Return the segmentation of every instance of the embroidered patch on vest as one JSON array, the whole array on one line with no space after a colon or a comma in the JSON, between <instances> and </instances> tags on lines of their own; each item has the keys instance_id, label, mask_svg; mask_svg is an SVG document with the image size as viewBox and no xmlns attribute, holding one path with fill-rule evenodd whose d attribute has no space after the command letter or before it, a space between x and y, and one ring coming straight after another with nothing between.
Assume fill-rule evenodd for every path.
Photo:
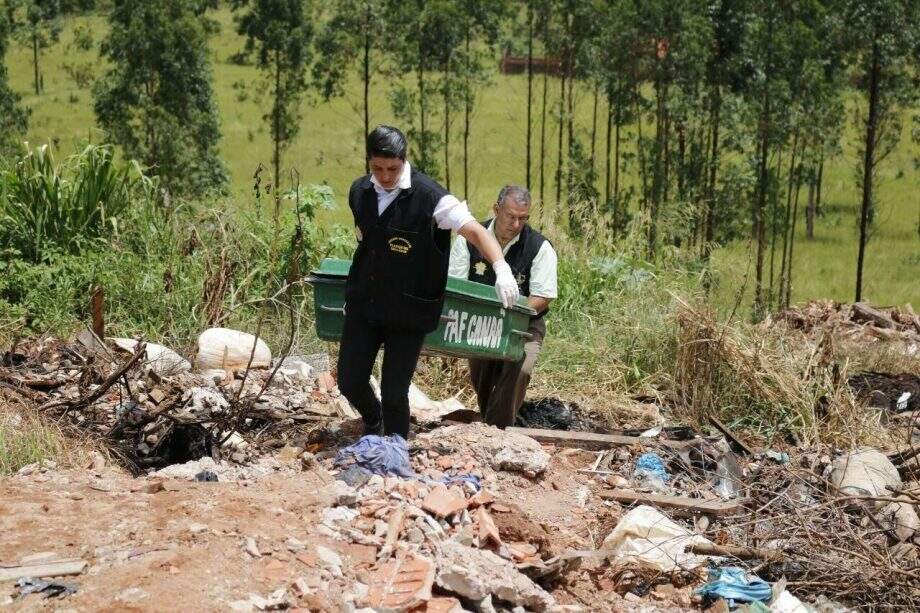
<instances>
[{"instance_id":1,"label":"embroidered patch on vest","mask_svg":"<svg viewBox=\"0 0 920 613\"><path fill-rule=\"evenodd\" d=\"M525 281L525 275L523 272L519 272L516 276L516 281L519 287L522 287Z\"/></svg>"},{"instance_id":2,"label":"embroidered patch on vest","mask_svg":"<svg viewBox=\"0 0 920 613\"><path fill-rule=\"evenodd\" d=\"M475 274L479 276L483 276L486 271L486 263L481 261L475 264L474 267Z\"/></svg>"},{"instance_id":3,"label":"embroidered patch on vest","mask_svg":"<svg viewBox=\"0 0 920 613\"><path fill-rule=\"evenodd\" d=\"M412 246L411 242L404 238L400 237L395 237L388 240L390 251L402 254L407 254L411 250Z\"/></svg>"}]
</instances>

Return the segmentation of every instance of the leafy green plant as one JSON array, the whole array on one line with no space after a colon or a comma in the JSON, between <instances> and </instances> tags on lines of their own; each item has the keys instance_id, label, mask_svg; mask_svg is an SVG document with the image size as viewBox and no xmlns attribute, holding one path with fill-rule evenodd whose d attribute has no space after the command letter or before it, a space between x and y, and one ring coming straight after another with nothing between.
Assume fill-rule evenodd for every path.
<instances>
[{"instance_id":1,"label":"leafy green plant","mask_svg":"<svg viewBox=\"0 0 920 613\"><path fill-rule=\"evenodd\" d=\"M146 177L137 165L115 163L112 147L90 145L61 164L56 164L51 147L44 145L29 151L0 176L0 245L16 250L25 260L39 262L52 248L71 253L78 252L88 243L104 237L117 228L117 219L132 205L133 199L149 200L155 192L155 181Z\"/></svg>"}]
</instances>

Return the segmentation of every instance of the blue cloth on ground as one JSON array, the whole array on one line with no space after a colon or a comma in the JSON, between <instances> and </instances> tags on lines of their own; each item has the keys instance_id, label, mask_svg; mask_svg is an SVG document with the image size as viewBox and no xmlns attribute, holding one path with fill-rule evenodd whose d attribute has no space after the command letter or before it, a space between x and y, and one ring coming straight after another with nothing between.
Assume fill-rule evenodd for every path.
<instances>
[{"instance_id":1,"label":"blue cloth on ground","mask_svg":"<svg viewBox=\"0 0 920 613\"><path fill-rule=\"evenodd\" d=\"M441 483L448 487L458 484L462 485L466 483L471 483L475 488L477 492L481 489L481 483L479 478L474 475L464 474L463 475L445 476L440 479L440 483Z\"/></svg>"},{"instance_id":2,"label":"blue cloth on ground","mask_svg":"<svg viewBox=\"0 0 920 613\"><path fill-rule=\"evenodd\" d=\"M359 471L384 476L394 476L419 479L427 483L439 482L449 487L457 484L472 483L477 491L481 488L480 478L469 474L444 476L439 481L417 476L411 465L406 440L399 435L384 436L366 435L353 444L340 450L337 454L334 463L336 467L343 469L338 478L353 486L358 487L367 481L359 479Z\"/></svg>"},{"instance_id":3,"label":"blue cloth on ground","mask_svg":"<svg viewBox=\"0 0 920 613\"><path fill-rule=\"evenodd\" d=\"M735 601L744 602L768 602L772 596L771 586L765 581L748 573L745 569L737 567L709 568L709 582L705 584L696 590L697 594L714 599L723 598L728 601L729 606L733 607Z\"/></svg>"},{"instance_id":4,"label":"blue cloth on ground","mask_svg":"<svg viewBox=\"0 0 920 613\"><path fill-rule=\"evenodd\" d=\"M663 482L667 482L670 477L667 472L661 458L655 453L645 453L639 457L634 470L634 475L638 476L647 475L653 476L659 478Z\"/></svg>"},{"instance_id":5,"label":"blue cloth on ground","mask_svg":"<svg viewBox=\"0 0 920 613\"><path fill-rule=\"evenodd\" d=\"M407 443L399 434L389 436L367 435L362 437L355 443L339 451L334 462L337 467L345 467L353 461L362 468L372 473L384 476L394 475L406 478L415 478L416 474L412 468L409 457Z\"/></svg>"}]
</instances>

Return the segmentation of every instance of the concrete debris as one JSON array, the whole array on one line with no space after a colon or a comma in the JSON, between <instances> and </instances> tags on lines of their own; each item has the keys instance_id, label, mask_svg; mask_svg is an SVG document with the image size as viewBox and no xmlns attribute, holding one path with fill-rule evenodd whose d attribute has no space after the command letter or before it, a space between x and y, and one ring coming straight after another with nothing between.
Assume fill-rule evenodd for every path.
<instances>
[{"instance_id":1,"label":"concrete debris","mask_svg":"<svg viewBox=\"0 0 920 613\"><path fill-rule=\"evenodd\" d=\"M546 470L550 457L540 444L531 438L515 432L507 431L480 423L467 424L443 427L428 433L419 435L418 439L428 446L434 448L440 445L471 455L478 461L487 464L494 469L523 473L529 476L540 475Z\"/></svg>"},{"instance_id":2,"label":"concrete debris","mask_svg":"<svg viewBox=\"0 0 920 613\"><path fill-rule=\"evenodd\" d=\"M229 407L229 402L220 392L213 388L199 387L192 387L185 392L182 399L188 411L197 417L202 418L208 418L221 415L225 413Z\"/></svg>"},{"instance_id":3,"label":"concrete debris","mask_svg":"<svg viewBox=\"0 0 920 613\"><path fill-rule=\"evenodd\" d=\"M301 357L297 356L290 356L283 359L278 370L279 374L297 382L305 384L311 384L316 378L312 365Z\"/></svg>"},{"instance_id":4,"label":"concrete debris","mask_svg":"<svg viewBox=\"0 0 920 613\"><path fill-rule=\"evenodd\" d=\"M542 474L545 470L550 458L549 454L544 451L536 441L520 435L509 433L508 437L521 437L511 443L511 446L502 449L494 456L492 464L496 469L517 472L530 476Z\"/></svg>"},{"instance_id":5,"label":"concrete debris","mask_svg":"<svg viewBox=\"0 0 920 613\"><path fill-rule=\"evenodd\" d=\"M324 546L318 545L316 548L316 554L318 558L330 571L335 577L342 577L342 570L343 562L341 557L334 551Z\"/></svg>"},{"instance_id":6,"label":"concrete debris","mask_svg":"<svg viewBox=\"0 0 920 613\"><path fill-rule=\"evenodd\" d=\"M437 571L436 582L439 587L467 599L478 601L490 596L513 605L519 605L535 611L546 611L555 604L554 598L530 579L515 569L512 564L491 552L467 546L448 540L441 544L441 554L437 559Z\"/></svg>"},{"instance_id":7,"label":"concrete debris","mask_svg":"<svg viewBox=\"0 0 920 613\"><path fill-rule=\"evenodd\" d=\"M191 363L171 349L162 345L148 342L145 345L145 355L144 368L151 370L161 376L173 375L191 370ZM111 338L111 342L120 349L129 353L133 353L139 341L134 339L120 338Z\"/></svg>"},{"instance_id":8,"label":"concrete debris","mask_svg":"<svg viewBox=\"0 0 920 613\"><path fill-rule=\"evenodd\" d=\"M358 501L358 496L355 488L338 479L333 480L316 492L317 500L322 504L329 506L353 506Z\"/></svg>"}]
</instances>

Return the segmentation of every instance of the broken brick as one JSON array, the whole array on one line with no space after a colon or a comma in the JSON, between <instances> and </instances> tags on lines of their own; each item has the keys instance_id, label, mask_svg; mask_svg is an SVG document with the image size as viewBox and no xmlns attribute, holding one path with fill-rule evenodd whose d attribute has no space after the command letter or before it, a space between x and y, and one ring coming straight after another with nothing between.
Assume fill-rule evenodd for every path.
<instances>
[{"instance_id":1,"label":"broken brick","mask_svg":"<svg viewBox=\"0 0 920 613\"><path fill-rule=\"evenodd\" d=\"M395 610L409 609L423 604L430 600L435 571L433 563L428 559L414 555L408 556L388 562L379 568L371 578L368 595L368 605L374 609Z\"/></svg>"},{"instance_id":2,"label":"broken brick","mask_svg":"<svg viewBox=\"0 0 920 613\"><path fill-rule=\"evenodd\" d=\"M491 541L496 546L501 547L502 543L498 530L493 520L485 507L479 507L476 512L476 520L478 524L478 534L480 546L484 545Z\"/></svg>"},{"instance_id":3,"label":"broken brick","mask_svg":"<svg viewBox=\"0 0 920 613\"><path fill-rule=\"evenodd\" d=\"M424 510L441 518L446 518L465 509L467 505L466 499L449 490L445 487L439 485L433 489L423 501L421 506Z\"/></svg>"},{"instance_id":4,"label":"broken brick","mask_svg":"<svg viewBox=\"0 0 920 613\"><path fill-rule=\"evenodd\" d=\"M471 508L492 504L495 500L494 496L487 489L483 488L469 499L467 505Z\"/></svg>"}]
</instances>

